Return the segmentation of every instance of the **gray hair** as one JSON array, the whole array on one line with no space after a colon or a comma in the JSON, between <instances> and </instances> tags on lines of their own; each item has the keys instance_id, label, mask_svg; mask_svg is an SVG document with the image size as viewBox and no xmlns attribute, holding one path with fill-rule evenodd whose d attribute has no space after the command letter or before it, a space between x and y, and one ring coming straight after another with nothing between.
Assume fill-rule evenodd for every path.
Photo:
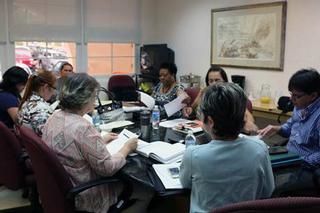
<instances>
[{"instance_id":1,"label":"gray hair","mask_svg":"<svg viewBox=\"0 0 320 213\"><path fill-rule=\"evenodd\" d=\"M99 88L100 86L96 79L92 77L85 73L76 73L76 74L68 76L67 76L61 91L61 93L59 97L60 103L62 109L76 110L80 110L88 103L89 103L91 98L95 97L96 92Z\"/></svg>"},{"instance_id":2,"label":"gray hair","mask_svg":"<svg viewBox=\"0 0 320 213\"><path fill-rule=\"evenodd\" d=\"M214 125L211 133L215 135L220 137L237 136L240 132L243 127L244 123L244 116L246 108L247 98L244 92L241 87L233 83L218 83L207 88L201 102L200 109L204 116L204 123L208 123L208 115L214 120Z\"/></svg>"}]
</instances>

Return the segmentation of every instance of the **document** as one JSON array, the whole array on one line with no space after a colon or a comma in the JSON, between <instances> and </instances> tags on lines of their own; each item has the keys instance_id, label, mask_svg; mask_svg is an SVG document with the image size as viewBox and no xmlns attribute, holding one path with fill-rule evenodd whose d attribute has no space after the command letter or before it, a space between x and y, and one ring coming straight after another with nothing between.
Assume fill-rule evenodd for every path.
<instances>
[{"instance_id":1,"label":"document","mask_svg":"<svg viewBox=\"0 0 320 213\"><path fill-rule=\"evenodd\" d=\"M52 113L55 111L58 106L59 106L60 102L58 99L57 101L56 101L50 105L49 112Z\"/></svg>"},{"instance_id":2,"label":"document","mask_svg":"<svg viewBox=\"0 0 320 213\"><path fill-rule=\"evenodd\" d=\"M124 129L118 136L118 138L112 141L106 145L106 146L108 150L111 155L116 154L124 145L128 140L128 139L133 138L138 138L138 135L137 135L126 129ZM137 149L141 148L149 144L150 143L148 143L144 141L139 139L138 141L138 145Z\"/></svg>"},{"instance_id":3,"label":"document","mask_svg":"<svg viewBox=\"0 0 320 213\"><path fill-rule=\"evenodd\" d=\"M166 189L181 189L183 188L180 181L179 176L176 176L170 173L170 169L174 168L172 169L180 168L180 163L174 163L170 164L154 164L152 165L156 173L160 179Z\"/></svg>"},{"instance_id":4,"label":"document","mask_svg":"<svg viewBox=\"0 0 320 213\"><path fill-rule=\"evenodd\" d=\"M155 104L155 99L149 95L143 92L139 91L140 97L140 101L147 106L148 109L152 110L154 108Z\"/></svg>"},{"instance_id":5,"label":"document","mask_svg":"<svg viewBox=\"0 0 320 213\"><path fill-rule=\"evenodd\" d=\"M181 118L177 118L177 119L170 120L161 122L160 123L159 125L165 128L172 128L180 124L191 122L190 120L185 119Z\"/></svg>"},{"instance_id":6,"label":"document","mask_svg":"<svg viewBox=\"0 0 320 213\"><path fill-rule=\"evenodd\" d=\"M175 113L179 111L187 105L181 102L187 97L183 95L180 96L179 96L175 99L167 104L164 105L165 110L168 117L172 116Z\"/></svg>"},{"instance_id":7,"label":"document","mask_svg":"<svg viewBox=\"0 0 320 213\"><path fill-rule=\"evenodd\" d=\"M117 128L126 126L134 124L133 122L125 120L121 120L123 121L116 121L104 124L102 124L99 126L101 130L105 131L109 131L110 132L113 128Z\"/></svg>"},{"instance_id":8,"label":"document","mask_svg":"<svg viewBox=\"0 0 320 213\"><path fill-rule=\"evenodd\" d=\"M189 131L187 130L192 130L193 133L195 133L203 131L201 121L197 120L191 121L193 120L181 119L172 119L174 120L163 121L165 122L160 122L159 126L167 128L171 128L174 130L186 133Z\"/></svg>"}]
</instances>

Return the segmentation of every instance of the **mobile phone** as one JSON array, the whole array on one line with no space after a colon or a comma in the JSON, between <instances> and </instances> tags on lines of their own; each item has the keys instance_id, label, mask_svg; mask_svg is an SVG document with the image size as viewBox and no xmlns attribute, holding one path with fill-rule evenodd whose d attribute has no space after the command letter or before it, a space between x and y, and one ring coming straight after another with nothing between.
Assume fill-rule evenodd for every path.
<instances>
[{"instance_id":1,"label":"mobile phone","mask_svg":"<svg viewBox=\"0 0 320 213\"><path fill-rule=\"evenodd\" d=\"M179 178L179 168L178 167L174 167L172 168L168 168L168 170L170 174L172 177L173 178Z\"/></svg>"},{"instance_id":2,"label":"mobile phone","mask_svg":"<svg viewBox=\"0 0 320 213\"><path fill-rule=\"evenodd\" d=\"M273 147L269 147L269 153L270 155L279 154L287 153L289 151L285 148L287 147L279 146L275 146Z\"/></svg>"}]
</instances>

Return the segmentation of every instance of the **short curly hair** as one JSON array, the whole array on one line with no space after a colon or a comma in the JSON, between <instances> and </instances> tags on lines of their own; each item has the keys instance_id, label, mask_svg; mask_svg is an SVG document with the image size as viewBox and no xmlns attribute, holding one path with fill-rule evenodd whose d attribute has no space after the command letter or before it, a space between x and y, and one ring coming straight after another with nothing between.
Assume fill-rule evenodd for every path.
<instances>
[{"instance_id":1,"label":"short curly hair","mask_svg":"<svg viewBox=\"0 0 320 213\"><path fill-rule=\"evenodd\" d=\"M62 87L61 94L59 97L60 103L60 105L62 109L76 110L81 110L86 104L90 102L90 99L95 97L96 91L99 91L98 90L100 86L96 79L89 75L85 73L76 73L76 74L68 76L66 78Z\"/></svg>"}]
</instances>

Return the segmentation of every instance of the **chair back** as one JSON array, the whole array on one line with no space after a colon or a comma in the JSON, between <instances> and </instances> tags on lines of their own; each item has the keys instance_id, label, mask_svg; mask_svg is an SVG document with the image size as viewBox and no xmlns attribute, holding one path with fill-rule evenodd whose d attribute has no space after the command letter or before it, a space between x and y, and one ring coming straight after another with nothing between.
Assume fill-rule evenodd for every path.
<instances>
[{"instance_id":1,"label":"chair back","mask_svg":"<svg viewBox=\"0 0 320 213\"><path fill-rule=\"evenodd\" d=\"M0 172L1 170L0 177L0 183L9 189L14 190L19 189L24 186L24 181L25 177L24 173L23 162L21 158L23 151L22 147L19 140L11 130L7 126L0 122Z\"/></svg>"},{"instance_id":2,"label":"chair back","mask_svg":"<svg viewBox=\"0 0 320 213\"><path fill-rule=\"evenodd\" d=\"M117 101L137 101L138 97L138 93L136 91L136 85L132 77L127 75L115 75L111 76L108 82L108 90L114 94L114 99Z\"/></svg>"},{"instance_id":3,"label":"chair back","mask_svg":"<svg viewBox=\"0 0 320 213\"><path fill-rule=\"evenodd\" d=\"M190 102L190 104L194 104L193 103L197 97L200 91L200 87L189 87L185 89L185 91L191 99Z\"/></svg>"},{"instance_id":4,"label":"chair back","mask_svg":"<svg viewBox=\"0 0 320 213\"><path fill-rule=\"evenodd\" d=\"M320 198L312 197L287 197L283 198L273 198L261 200L248 201L231 204L213 210L212 213L243 213L245 212L256 213L306 213L304 212L313 213L320 212Z\"/></svg>"},{"instance_id":5,"label":"chair back","mask_svg":"<svg viewBox=\"0 0 320 213\"><path fill-rule=\"evenodd\" d=\"M60 162L53 150L52 150L43 142L41 138L37 135L30 129L22 126L20 129L20 133L23 140L25 146L30 157L36 180L37 186L41 199L41 203L45 213L54 213L58 212L61 213L74 212L74 205L73 201L66 198L69 191L73 186L66 171Z\"/></svg>"},{"instance_id":6,"label":"chair back","mask_svg":"<svg viewBox=\"0 0 320 213\"><path fill-rule=\"evenodd\" d=\"M252 103L248 98L246 107L251 114L253 112L253 108Z\"/></svg>"}]
</instances>

